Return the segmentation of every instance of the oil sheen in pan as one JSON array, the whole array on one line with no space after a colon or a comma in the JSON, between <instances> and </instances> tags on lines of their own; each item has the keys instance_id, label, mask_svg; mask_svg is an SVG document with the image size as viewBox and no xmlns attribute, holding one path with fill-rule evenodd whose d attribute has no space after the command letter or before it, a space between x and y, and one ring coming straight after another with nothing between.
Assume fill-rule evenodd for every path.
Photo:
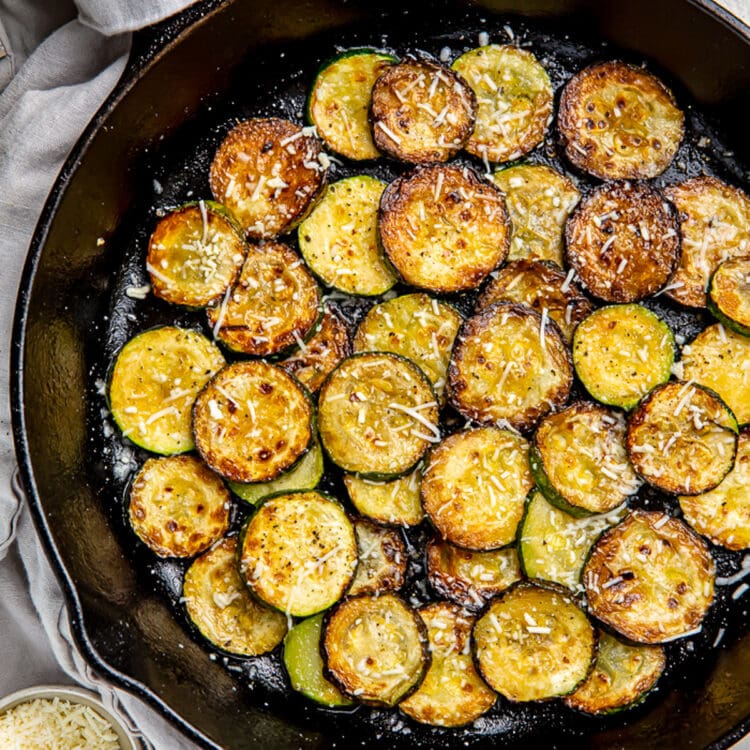
<instances>
[{"instance_id":1,"label":"oil sheen in pan","mask_svg":"<svg viewBox=\"0 0 750 750\"><path fill-rule=\"evenodd\" d=\"M210 197L207 172L215 149L235 120L255 116L282 116L301 123L305 99L320 64L344 46L369 46L401 53L420 50L449 61L484 42L519 44L535 53L549 73L556 92L577 70L602 59L642 60L556 22L554 26L501 17L481 18L468 14L435 21L423 17L400 22L397 30L370 25L315 37L290 47L271 47L248 59L228 97L205 106L201 113L138 162L138 197L108 244L122 261L109 289L109 312L91 334L91 386L89 415L91 459L107 512L139 574L170 602L176 618L186 624L185 639L191 638L179 598L185 561L159 560L139 543L127 525L125 510L129 480L148 455L121 438L106 410L104 391L107 369L119 348L138 331L167 323L199 328L211 336L203 314L180 310L150 296L145 300L130 299L124 290L147 283L144 262L147 241L157 219L165 210L190 200ZM651 707L678 682L701 681L718 640L732 638L744 613L742 599L732 599L737 584L717 587L717 599L699 634L667 645L669 667L659 684L659 690L642 707L611 718L593 719L574 713L559 702L512 705L500 698L492 710L469 727L456 730L435 729L416 724L398 712L361 707L344 711L325 710L290 691L278 653L249 659L236 659L213 652L248 694L248 700L295 717L311 728L328 727L327 736L338 736L354 724L364 744L392 746L403 742L413 747L481 746L499 741L549 741L553 747L572 740L594 724L603 727L623 725ZM671 167L653 183L664 186L706 172L744 188L747 171L734 164L716 132L675 83L647 61L649 69L670 84L686 117L686 136ZM404 594L416 606L433 598L424 578L423 553L429 532L424 525L405 533L410 560ZM646 303L668 322L680 341L689 340L709 322L705 314L682 310L660 296ZM409 167L381 159L373 166L333 161L330 181L365 172L390 182ZM544 144L530 153L527 162L546 164L564 172L571 169L561 156L553 126ZM743 555L712 547L720 577L739 570ZM675 501L648 488L641 491L635 506L676 510ZM338 304L353 324L362 317L374 300L337 299ZM344 500L347 495L337 474L328 472L321 486ZM473 306L474 292L451 300L466 314ZM236 504L231 527L237 529L247 511ZM584 194L598 182L578 174L579 187ZM460 153L457 162L470 164L483 172L481 164ZM452 424L458 429L464 422L455 416ZM578 385L571 398L583 395Z\"/></svg>"}]
</instances>

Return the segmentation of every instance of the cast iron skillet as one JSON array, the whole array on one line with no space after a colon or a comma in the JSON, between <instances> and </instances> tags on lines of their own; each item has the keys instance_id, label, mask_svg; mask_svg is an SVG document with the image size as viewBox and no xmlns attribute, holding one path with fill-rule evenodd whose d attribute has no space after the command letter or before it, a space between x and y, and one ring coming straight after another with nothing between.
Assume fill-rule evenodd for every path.
<instances>
[{"instance_id":1,"label":"cast iron skillet","mask_svg":"<svg viewBox=\"0 0 750 750\"><path fill-rule=\"evenodd\" d=\"M712 120L720 123L721 152L712 156L712 170L747 189L747 177L735 165L750 163L745 115L750 109L750 31L709 0L635 0L606 3L593 0L487 0L467 8L462 1L431 3L429 13L417 1L384 2L375 9L365 0L238 0L230 5L208 0L137 38L126 73L68 158L43 211L24 271L14 325L12 399L15 441L24 484L39 530L65 590L76 636L89 661L103 674L147 699L174 725L207 747L315 748L366 745L433 747L514 747L542 743L548 747L631 748L727 747L750 729L750 630L741 604L712 623L712 634L724 627L723 648L709 653L705 639L695 639L695 654L644 707L619 719L595 722L552 707L502 712L464 734L428 730L399 720L397 715L345 714L319 711L290 694L272 660L223 661L192 637L174 611L182 567L170 563L150 564L116 510L132 457L107 453L108 435L98 411L103 401L92 384L102 373L103 361L132 322L129 308L111 304L139 266L149 207L166 204L151 171L167 174L167 190L183 196L189 184L204 190L205 160L221 128L202 141L201 127L218 121L244 97L273 96L261 83L284 74L290 91L307 87L320 49L331 49L335 41L381 44L380 31L416 44L422 32L436 39L465 28L473 43L480 28L497 33L505 23L538 30L561 58L581 59L581 40L588 40L588 59L613 55L619 47L633 59L644 58L674 85L683 102L692 98L707 118L694 121L709 134ZM722 574L737 568L738 558L719 559ZM298 111L279 101L279 111L296 118ZM135 322L142 328L158 313L158 309ZM689 332L691 320L669 321Z\"/></svg>"}]
</instances>

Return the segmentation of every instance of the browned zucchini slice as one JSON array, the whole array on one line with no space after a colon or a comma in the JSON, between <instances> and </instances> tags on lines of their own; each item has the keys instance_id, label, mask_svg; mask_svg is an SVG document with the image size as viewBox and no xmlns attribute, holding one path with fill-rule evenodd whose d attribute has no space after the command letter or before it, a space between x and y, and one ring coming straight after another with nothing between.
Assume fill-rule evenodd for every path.
<instances>
[{"instance_id":1,"label":"browned zucchini slice","mask_svg":"<svg viewBox=\"0 0 750 750\"><path fill-rule=\"evenodd\" d=\"M474 130L466 146L468 152L489 162L503 162L516 159L529 152L543 141L552 117L553 105L553 90L548 74L532 53L514 46L487 45L465 52L451 66L466 79L477 97L478 107Z\"/></svg>"},{"instance_id":2,"label":"browned zucchini slice","mask_svg":"<svg viewBox=\"0 0 750 750\"><path fill-rule=\"evenodd\" d=\"M322 190L326 179L327 161L321 151L320 141L305 129L287 120L276 118L254 118L237 124L223 140L213 159L210 170L210 186L215 199L225 205L239 221L248 237L257 239L272 238L289 231L299 222Z\"/></svg>"},{"instance_id":3,"label":"browned zucchini slice","mask_svg":"<svg viewBox=\"0 0 750 750\"><path fill-rule=\"evenodd\" d=\"M553 505L576 517L606 513L621 505L629 496L635 494L641 485L628 459L625 443L626 423L622 414L593 403L578 401L561 412L544 417L536 431L529 456L531 469L537 486Z\"/></svg>"},{"instance_id":4,"label":"browned zucchini slice","mask_svg":"<svg viewBox=\"0 0 750 750\"><path fill-rule=\"evenodd\" d=\"M359 325L353 343L353 351L389 351L406 357L419 366L429 378L441 402L444 402L445 377L455 337L463 319L459 312L449 304L434 299L422 292L400 296L373 306Z\"/></svg>"},{"instance_id":5,"label":"browned zucchini slice","mask_svg":"<svg viewBox=\"0 0 750 750\"><path fill-rule=\"evenodd\" d=\"M432 658L431 664L422 683L414 693L399 704L400 710L413 719L424 724L447 727L458 727L470 723L488 711L496 702L496 694L490 690L476 672L470 652L469 645L474 618L465 614L457 605L444 602L437 602L421 608L419 614L427 628Z\"/></svg>"},{"instance_id":6,"label":"browned zucchini slice","mask_svg":"<svg viewBox=\"0 0 750 750\"><path fill-rule=\"evenodd\" d=\"M658 681L666 666L666 657L663 647L650 645L635 645L624 642L600 629L599 634L599 648L594 669L585 682L563 700L568 707L593 715L612 714L631 708L642 702Z\"/></svg>"},{"instance_id":7,"label":"browned zucchini slice","mask_svg":"<svg viewBox=\"0 0 750 750\"><path fill-rule=\"evenodd\" d=\"M399 590L404 583L408 558L403 540L398 530L382 527L363 518L354 518L352 521L356 534L358 553L358 564L356 573L346 595L377 594L390 590Z\"/></svg>"},{"instance_id":8,"label":"browned zucchini slice","mask_svg":"<svg viewBox=\"0 0 750 750\"><path fill-rule=\"evenodd\" d=\"M593 311L593 306L576 285L571 282L566 275L550 263L532 260L513 260L495 273L477 300L475 311L479 312L490 305L500 301L512 302L527 305L541 314L546 309L550 318L557 324L569 344L572 339L574 330L581 321Z\"/></svg>"},{"instance_id":9,"label":"browned zucchini slice","mask_svg":"<svg viewBox=\"0 0 750 750\"><path fill-rule=\"evenodd\" d=\"M448 387L449 401L464 417L485 424L509 424L518 430L530 430L544 415L566 403L572 385L573 373L569 350L559 329L544 313L540 315L527 306L500 302L492 305L464 322L457 337L448 371Z\"/></svg>"},{"instance_id":10,"label":"browned zucchini slice","mask_svg":"<svg viewBox=\"0 0 750 750\"><path fill-rule=\"evenodd\" d=\"M750 198L741 190L710 176L700 176L666 188L665 193L679 211L682 252L680 263L669 285L668 295L681 304L702 308L706 306L706 289L711 275L722 261L732 257L747 255L750 251Z\"/></svg>"},{"instance_id":11,"label":"browned zucchini slice","mask_svg":"<svg viewBox=\"0 0 750 750\"><path fill-rule=\"evenodd\" d=\"M416 365L401 356L388 353L361 353L344 360L325 382L319 393L319 428L321 440L330 459L343 470L373 479L392 479L412 471L431 443L439 441L438 405L428 379Z\"/></svg>"},{"instance_id":12,"label":"browned zucchini slice","mask_svg":"<svg viewBox=\"0 0 750 750\"><path fill-rule=\"evenodd\" d=\"M473 628L473 645L475 660L481 675L492 688L511 701L541 701L569 694L585 680L593 666L597 650L596 631L568 591L549 584L542 585L520 581L491 602Z\"/></svg>"},{"instance_id":13,"label":"browned zucchini slice","mask_svg":"<svg viewBox=\"0 0 750 750\"><path fill-rule=\"evenodd\" d=\"M193 429L196 447L208 465L224 477L236 482L261 482L273 479L292 466L308 449L312 443L314 412L310 400L296 380L282 369L261 361L237 362L224 368L200 393L193 408Z\"/></svg>"},{"instance_id":14,"label":"browned zucchini slice","mask_svg":"<svg viewBox=\"0 0 750 750\"><path fill-rule=\"evenodd\" d=\"M221 205L212 201L200 201L187 204L169 213L160 220L150 238L146 263L154 294L171 303L197 308L204 307L220 300L230 286L234 284L239 274L247 252L241 229Z\"/></svg>"},{"instance_id":15,"label":"browned zucchini slice","mask_svg":"<svg viewBox=\"0 0 750 750\"><path fill-rule=\"evenodd\" d=\"M305 617L328 608L340 599L352 581L357 564L357 544L354 529L341 505L328 496L313 491L288 493L267 499L247 522L242 532L239 561L240 571L250 589L260 600L290 616Z\"/></svg>"},{"instance_id":16,"label":"browned zucchini slice","mask_svg":"<svg viewBox=\"0 0 750 750\"><path fill-rule=\"evenodd\" d=\"M159 454L173 454L186 452L193 449L194 445L191 429L191 409L198 394L205 385L225 364L222 354L212 342L196 331L170 326L144 331L128 341L117 356L110 375L108 401L113 418L125 437L145 449Z\"/></svg>"},{"instance_id":17,"label":"browned zucchini slice","mask_svg":"<svg viewBox=\"0 0 750 750\"><path fill-rule=\"evenodd\" d=\"M453 433L430 452L421 485L421 493L424 511L443 538L462 547L477 550L488 550L500 548L514 541L518 524L523 514L525 499L533 484L528 458L528 443L521 436L491 426Z\"/></svg>"},{"instance_id":18,"label":"browned zucchini slice","mask_svg":"<svg viewBox=\"0 0 750 750\"><path fill-rule=\"evenodd\" d=\"M379 481L364 479L352 474L345 474L343 480L353 505L361 514L382 524L392 524L402 526L416 526L424 519L420 496L421 471L417 469L408 475L389 481Z\"/></svg>"},{"instance_id":19,"label":"browned zucchini slice","mask_svg":"<svg viewBox=\"0 0 750 750\"><path fill-rule=\"evenodd\" d=\"M566 226L566 260L590 292L601 299L612 302L634 302L655 293L664 287L677 265L680 255L679 227L675 211L655 189L645 184L619 182L606 184L596 189L585 198L571 216Z\"/></svg>"},{"instance_id":20,"label":"browned zucchini slice","mask_svg":"<svg viewBox=\"0 0 750 750\"><path fill-rule=\"evenodd\" d=\"M282 614L259 603L249 593L238 572L236 563L237 537L230 537L222 540L194 561L185 573L182 595L189 618L202 636L223 651L240 656L254 656L270 652L280 644L287 630L286 618Z\"/></svg>"},{"instance_id":21,"label":"browned zucchini slice","mask_svg":"<svg viewBox=\"0 0 750 750\"><path fill-rule=\"evenodd\" d=\"M684 116L677 106L671 91L657 78L642 68L618 61L610 61L590 66L579 72L566 84L561 96L557 124L564 143L566 156L577 167L602 179L631 179L655 177L663 172L673 160L684 133Z\"/></svg>"},{"instance_id":22,"label":"browned zucchini slice","mask_svg":"<svg viewBox=\"0 0 750 750\"><path fill-rule=\"evenodd\" d=\"M680 496L679 501L685 520L694 529L715 543L733 550L740 550L750 548L750 428L746 427L739 434L737 453L733 468L716 488L706 493L694 496Z\"/></svg>"},{"instance_id":23,"label":"browned zucchini slice","mask_svg":"<svg viewBox=\"0 0 750 750\"><path fill-rule=\"evenodd\" d=\"M686 636L698 629L713 599L715 574L714 565L708 546L680 520L661 512L636 510L631 512L620 524L604 532L593 548L583 571L583 579L590 613L630 640L642 643L660 643Z\"/></svg>"},{"instance_id":24,"label":"browned zucchini slice","mask_svg":"<svg viewBox=\"0 0 750 750\"><path fill-rule=\"evenodd\" d=\"M210 307L207 312L209 324L218 338L233 351L256 356L265 356L277 354L302 342L308 336L319 317L320 291L317 284L304 266L301 259L286 244L271 242L250 247L238 282L220 305Z\"/></svg>"},{"instance_id":25,"label":"browned zucchini slice","mask_svg":"<svg viewBox=\"0 0 750 750\"><path fill-rule=\"evenodd\" d=\"M393 706L410 694L420 683L430 663L430 656L426 628L420 616L397 595L388 592L378 596L362 595L345 599L326 615L321 649L327 668L327 676L346 694L364 703L379 706Z\"/></svg>"},{"instance_id":26,"label":"browned zucchini slice","mask_svg":"<svg viewBox=\"0 0 750 750\"><path fill-rule=\"evenodd\" d=\"M472 132L476 111L476 99L471 89L461 76L444 66L425 58L408 57L400 62L385 69L377 79L372 89L371 120L374 140L378 149L393 158L412 163L427 163L447 161L463 147Z\"/></svg>"},{"instance_id":27,"label":"browned zucchini slice","mask_svg":"<svg viewBox=\"0 0 750 750\"><path fill-rule=\"evenodd\" d=\"M426 562L427 576L431 586L439 596L446 597L467 609L475 611L483 608L487 601L503 591L522 577L517 551L514 547L482 552L463 549L435 537L426 546Z\"/></svg>"},{"instance_id":28,"label":"browned zucchini slice","mask_svg":"<svg viewBox=\"0 0 750 750\"><path fill-rule=\"evenodd\" d=\"M750 336L750 258L746 257L731 258L719 264L711 279L707 299L707 305L711 313L724 325L734 331L745 336Z\"/></svg>"},{"instance_id":29,"label":"browned zucchini slice","mask_svg":"<svg viewBox=\"0 0 750 750\"><path fill-rule=\"evenodd\" d=\"M136 475L130 488L129 517L132 528L139 538L160 557L191 557L204 551L225 534L229 526L231 497L223 482L195 456L170 456L146 461Z\"/></svg>"},{"instance_id":30,"label":"browned zucchini slice","mask_svg":"<svg viewBox=\"0 0 750 750\"><path fill-rule=\"evenodd\" d=\"M635 470L650 484L669 493L689 495L699 494L715 488L730 471L735 461L738 427L734 415L717 394L689 380L687 383L671 382L656 388L642 401L630 417L627 435L628 455Z\"/></svg>"},{"instance_id":31,"label":"browned zucchini slice","mask_svg":"<svg viewBox=\"0 0 750 750\"><path fill-rule=\"evenodd\" d=\"M510 238L510 223L503 195L494 185L481 180L468 168L437 165L418 169L393 181L384 192L380 204L379 233L386 254L405 282L416 287L445 293L456 292L474 288L507 257Z\"/></svg>"}]
</instances>

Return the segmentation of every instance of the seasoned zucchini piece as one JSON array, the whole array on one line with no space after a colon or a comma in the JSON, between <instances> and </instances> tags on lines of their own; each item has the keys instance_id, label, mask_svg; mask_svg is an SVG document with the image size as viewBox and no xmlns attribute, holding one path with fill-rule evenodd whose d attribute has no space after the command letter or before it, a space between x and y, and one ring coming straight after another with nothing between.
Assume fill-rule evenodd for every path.
<instances>
[{"instance_id":1,"label":"seasoned zucchini piece","mask_svg":"<svg viewBox=\"0 0 750 750\"><path fill-rule=\"evenodd\" d=\"M618 61L609 61L587 67L572 78L563 89L558 114L557 125L565 146L565 155L577 167L602 179L636 179L657 177L671 164L684 134L684 116L677 106L672 93L660 80L642 68Z\"/></svg>"},{"instance_id":2,"label":"seasoned zucchini piece","mask_svg":"<svg viewBox=\"0 0 750 750\"><path fill-rule=\"evenodd\" d=\"M259 603L250 595L237 570L236 561L237 541L236 536L222 540L195 560L185 573L182 595L189 618L201 635L221 650L239 656L254 656L270 652L280 644L287 630L286 618L281 614Z\"/></svg>"},{"instance_id":3,"label":"seasoned zucchini piece","mask_svg":"<svg viewBox=\"0 0 750 750\"><path fill-rule=\"evenodd\" d=\"M234 494L252 505L256 505L262 500L272 495L293 491L310 490L316 488L324 473L324 465L323 450L316 439L310 448L292 468L281 474L278 478L266 482L248 483L228 482L228 486Z\"/></svg>"},{"instance_id":4,"label":"seasoned zucchini piece","mask_svg":"<svg viewBox=\"0 0 750 750\"><path fill-rule=\"evenodd\" d=\"M500 548L514 541L518 524L523 514L525 499L533 484L528 458L528 443L521 436L491 426L453 433L430 452L421 485L421 493L424 511L443 538L462 547L477 550L490 550Z\"/></svg>"},{"instance_id":5,"label":"seasoned zucchini piece","mask_svg":"<svg viewBox=\"0 0 750 750\"><path fill-rule=\"evenodd\" d=\"M362 518L354 518L352 522L356 533L359 562L355 576L346 595L377 594L390 590L399 590L404 583L408 559L403 539L397 530L385 528Z\"/></svg>"},{"instance_id":6,"label":"seasoned zucchini piece","mask_svg":"<svg viewBox=\"0 0 750 750\"><path fill-rule=\"evenodd\" d=\"M230 286L234 284L240 273L247 251L240 227L221 205L212 201L200 201L187 204L169 213L160 220L150 238L146 262L153 294L171 303L196 308L205 307L220 300Z\"/></svg>"},{"instance_id":7,"label":"seasoned zucchini piece","mask_svg":"<svg viewBox=\"0 0 750 750\"><path fill-rule=\"evenodd\" d=\"M464 726L488 711L496 702L496 694L490 690L477 673L473 664L469 646L474 618L465 614L457 605L444 602L437 602L421 608L418 613L427 627L432 661L423 681L417 690L399 705L402 712L420 723L437 726L450 727Z\"/></svg>"},{"instance_id":8,"label":"seasoned zucchini piece","mask_svg":"<svg viewBox=\"0 0 750 750\"><path fill-rule=\"evenodd\" d=\"M750 336L750 257L731 258L721 263L717 268L710 281L707 302L708 309L719 321L732 330L745 336Z\"/></svg>"},{"instance_id":9,"label":"seasoned zucchini piece","mask_svg":"<svg viewBox=\"0 0 750 750\"><path fill-rule=\"evenodd\" d=\"M474 130L466 146L468 152L489 162L504 162L516 159L529 152L543 141L552 117L553 105L553 91L548 74L532 53L514 46L489 45L465 52L451 66L466 79L476 95L478 106Z\"/></svg>"},{"instance_id":10,"label":"seasoned zucchini piece","mask_svg":"<svg viewBox=\"0 0 750 750\"><path fill-rule=\"evenodd\" d=\"M540 701L569 694L585 680L594 664L597 648L596 631L568 591L549 584L541 585L529 582L519 582L491 602L474 626L473 641L475 660L481 675L492 688L511 701Z\"/></svg>"},{"instance_id":11,"label":"seasoned zucchini piece","mask_svg":"<svg viewBox=\"0 0 750 750\"><path fill-rule=\"evenodd\" d=\"M658 191L645 184L619 182L602 185L589 194L579 205L567 222L565 234L567 263L574 269L588 290L597 297L610 302L633 302L653 294L664 287L678 264L680 253L679 223L673 207L665 201Z\"/></svg>"},{"instance_id":12,"label":"seasoned zucchini piece","mask_svg":"<svg viewBox=\"0 0 750 750\"><path fill-rule=\"evenodd\" d=\"M566 403L572 385L573 373L569 350L559 329L544 313L540 315L525 305L499 302L492 305L464 322L457 337L448 371L448 393L450 403L466 418L485 424L509 424L518 430L530 430L544 415Z\"/></svg>"},{"instance_id":13,"label":"seasoned zucchini piece","mask_svg":"<svg viewBox=\"0 0 750 750\"><path fill-rule=\"evenodd\" d=\"M548 580L580 593L583 589L580 579L580 574L591 547L603 530L621 521L627 511L624 505L604 515L576 518L551 505L540 491L534 490L529 497L523 518L518 531L518 555L523 572L527 577Z\"/></svg>"},{"instance_id":14,"label":"seasoned zucchini piece","mask_svg":"<svg viewBox=\"0 0 750 750\"><path fill-rule=\"evenodd\" d=\"M371 351L387 351L402 355L417 364L429 378L441 403L444 403L445 377L453 344L462 320L460 313L448 304L438 301L422 293L400 296L372 307L360 323L353 341L354 352Z\"/></svg>"},{"instance_id":15,"label":"seasoned zucchini piece","mask_svg":"<svg viewBox=\"0 0 750 750\"><path fill-rule=\"evenodd\" d=\"M125 437L146 450L166 455L187 452L194 448L191 426L191 409L198 394L205 385L225 364L222 354L212 342L196 331L167 326L146 331L128 341L117 356L110 374L108 401L113 418Z\"/></svg>"},{"instance_id":16,"label":"seasoned zucchini piece","mask_svg":"<svg viewBox=\"0 0 750 750\"><path fill-rule=\"evenodd\" d=\"M271 242L250 247L238 282L220 305L210 307L207 312L209 324L218 338L233 351L260 357L277 354L294 346L308 336L319 317L320 289L296 254L287 246L281 243Z\"/></svg>"},{"instance_id":17,"label":"seasoned zucchini piece","mask_svg":"<svg viewBox=\"0 0 750 750\"><path fill-rule=\"evenodd\" d=\"M345 693L363 703L379 706L393 706L406 697L418 686L430 664L430 656L426 628L420 616L397 595L388 592L378 596L362 595L345 599L326 615L321 648L327 669L327 675Z\"/></svg>"},{"instance_id":18,"label":"seasoned zucchini piece","mask_svg":"<svg viewBox=\"0 0 750 750\"><path fill-rule=\"evenodd\" d=\"M739 434L737 453L733 468L720 484L713 490L697 496L680 496L679 501L685 520L694 529L714 542L732 550L740 550L750 548L750 428L746 427Z\"/></svg>"},{"instance_id":19,"label":"seasoned zucchini piece","mask_svg":"<svg viewBox=\"0 0 750 750\"><path fill-rule=\"evenodd\" d=\"M322 625L324 614L320 614L304 619L292 627L284 639L283 660L293 689L318 703L328 707L350 706L354 703L339 691L334 685L325 678L323 672L324 666L320 651Z\"/></svg>"},{"instance_id":20,"label":"seasoned zucchini piece","mask_svg":"<svg viewBox=\"0 0 750 750\"><path fill-rule=\"evenodd\" d=\"M456 154L464 145L472 132L477 108L475 95L462 77L448 68L429 59L408 57L397 64L387 67L376 80L372 90L371 119L374 140L378 149L393 158L412 163L444 162Z\"/></svg>"},{"instance_id":21,"label":"seasoned zucchini piece","mask_svg":"<svg viewBox=\"0 0 750 750\"><path fill-rule=\"evenodd\" d=\"M170 456L146 461L136 475L131 486L129 504L129 519L134 532L159 557L191 557L203 552L226 533L230 519L231 497L223 482L195 456Z\"/></svg>"},{"instance_id":22,"label":"seasoned zucchini piece","mask_svg":"<svg viewBox=\"0 0 750 750\"><path fill-rule=\"evenodd\" d=\"M665 194L679 212L682 243L682 254L677 270L672 279L667 294L674 300L684 305L701 308L706 307L706 290L711 275L722 261L750 253L750 198L741 190L710 176L700 176L666 188Z\"/></svg>"},{"instance_id":23,"label":"seasoned zucchini piece","mask_svg":"<svg viewBox=\"0 0 750 750\"><path fill-rule=\"evenodd\" d=\"M354 49L345 51L327 62L318 73L307 103L307 119L316 126L319 135L330 149L350 159L357 160L376 159L380 154L373 141L369 121L372 87L382 72L397 60L394 56L367 49Z\"/></svg>"},{"instance_id":24,"label":"seasoned zucchini piece","mask_svg":"<svg viewBox=\"0 0 750 750\"><path fill-rule=\"evenodd\" d=\"M235 482L262 482L274 479L295 464L312 444L314 413L310 400L296 380L282 369L261 361L247 361L229 365L216 375L198 396L193 409L193 430L197 449L208 465L224 477Z\"/></svg>"},{"instance_id":25,"label":"seasoned zucchini piece","mask_svg":"<svg viewBox=\"0 0 750 750\"><path fill-rule=\"evenodd\" d=\"M601 630L599 630L599 648L594 669L585 682L573 693L563 700L568 707L593 715L612 714L638 705L655 686L666 667L666 657L663 647L657 646L628 644Z\"/></svg>"},{"instance_id":26,"label":"seasoned zucchini piece","mask_svg":"<svg viewBox=\"0 0 750 750\"><path fill-rule=\"evenodd\" d=\"M413 286L444 293L452 293L474 288L507 257L510 238L510 223L503 195L494 185L481 180L468 168L436 165L418 169L393 181L384 192L380 204L379 230L382 243L388 257L405 282Z\"/></svg>"},{"instance_id":27,"label":"seasoned zucchini piece","mask_svg":"<svg viewBox=\"0 0 750 750\"><path fill-rule=\"evenodd\" d=\"M529 456L531 469L537 486L553 505L575 517L606 513L620 505L642 486L628 459L625 443L626 423L622 414L593 403L578 401L561 412L544 417L535 434Z\"/></svg>"},{"instance_id":28,"label":"seasoned zucchini piece","mask_svg":"<svg viewBox=\"0 0 750 750\"><path fill-rule=\"evenodd\" d=\"M296 377L312 393L317 393L325 379L336 367L340 362L351 354L351 345L348 325L332 306L326 305L320 322L307 342L301 342L299 350L279 363L286 370Z\"/></svg>"},{"instance_id":29,"label":"seasoned zucchini piece","mask_svg":"<svg viewBox=\"0 0 750 750\"><path fill-rule=\"evenodd\" d=\"M627 449L631 463L640 476L650 484L666 492L687 495L699 494L715 488L730 471L734 463L738 436L737 422L732 412L716 393L689 380L687 383L671 382L656 388L642 401L630 417L627 435Z\"/></svg>"},{"instance_id":30,"label":"seasoned zucchini piece","mask_svg":"<svg viewBox=\"0 0 750 750\"><path fill-rule=\"evenodd\" d=\"M590 614L634 642L656 644L682 637L698 629L713 599L715 573L713 560L705 542L680 520L661 512L634 510L617 526L604 532L593 548L582 572Z\"/></svg>"},{"instance_id":31,"label":"seasoned zucchini piece","mask_svg":"<svg viewBox=\"0 0 750 750\"><path fill-rule=\"evenodd\" d=\"M409 474L391 481L382 482L361 478L352 474L345 474L343 480L352 503L361 514L379 523L403 526L416 526L424 519L424 513L421 503L419 486L422 472L418 469Z\"/></svg>"},{"instance_id":32,"label":"seasoned zucchini piece","mask_svg":"<svg viewBox=\"0 0 750 750\"><path fill-rule=\"evenodd\" d=\"M389 290L397 282L397 277L381 252L377 238L378 207L386 183L367 175L360 175L341 180L330 186L322 199L309 216L300 226L298 235L301 252L309 266L324 283L346 293L367 296L379 295Z\"/></svg>"},{"instance_id":33,"label":"seasoned zucchini piece","mask_svg":"<svg viewBox=\"0 0 750 750\"><path fill-rule=\"evenodd\" d=\"M705 329L687 346L682 348L682 377L686 380L692 380L716 391L732 410L740 424L750 422L750 339L723 328L722 324L715 324Z\"/></svg>"},{"instance_id":34,"label":"seasoned zucchini piece","mask_svg":"<svg viewBox=\"0 0 750 750\"><path fill-rule=\"evenodd\" d=\"M340 599L352 581L357 564L357 544L354 529L341 505L331 498L318 492L291 492L267 499L249 519L242 531L239 564L240 571L252 592L262 601L290 616L305 617L328 608Z\"/></svg>"},{"instance_id":35,"label":"seasoned zucchini piece","mask_svg":"<svg viewBox=\"0 0 750 750\"><path fill-rule=\"evenodd\" d=\"M324 448L333 462L345 471L373 479L391 479L412 471L431 443L440 441L438 405L428 379L415 364L400 356L388 353L361 353L344 360L325 382L319 394L319 431Z\"/></svg>"},{"instance_id":36,"label":"seasoned zucchini piece","mask_svg":"<svg viewBox=\"0 0 750 750\"><path fill-rule=\"evenodd\" d=\"M577 375L591 396L600 402L627 410L633 409L644 396L655 387L669 380L675 353L674 335L668 325L650 310L638 304L610 305L598 309L578 325L573 340L573 361Z\"/></svg>"},{"instance_id":37,"label":"seasoned zucchini piece","mask_svg":"<svg viewBox=\"0 0 750 750\"><path fill-rule=\"evenodd\" d=\"M426 562L427 576L431 586L439 596L445 597L470 610L481 610L488 600L505 590L513 583L522 578L517 551L513 546L499 550L480 552L463 549L435 537L426 546Z\"/></svg>"},{"instance_id":38,"label":"seasoned zucchini piece","mask_svg":"<svg viewBox=\"0 0 750 750\"><path fill-rule=\"evenodd\" d=\"M563 231L567 218L580 199L580 194L572 180L548 166L524 164L496 171L491 177L492 181L504 192L512 226L509 260L529 259L549 261L563 267Z\"/></svg>"},{"instance_id":39,"label":"seasoned zucchini piece","mask_svg":"<svg viewBox=\"0 0 750 750\"><path fill-rule=\"evenodd\" d=\"M593 306L577 287L558 269L550 263L531 260L517 260L510 262L500 270L493 273L493 277L478 298L475 311L480 312L491 304L501 301L525 304L541 313L546 309L549 316L559 327L567 342L571 342L575 328L593 310Z\"/></svg>"},{"instance_id":40,"label":"seasoned zucchini piece","mask_svg":"<svg viewBox=\"0 0 750 750\"><path fill-rule=\"evenodd\" d=\"M276 118L254 118L237 124L223 140L213 159L210 170L210 186L215 199L225 205L238 220L248 237L257 239L272 238L289 231L302 219L326 184L327 160L321 150L321 142L305 129L287 120Z\"/></svg>"}]
</instances>

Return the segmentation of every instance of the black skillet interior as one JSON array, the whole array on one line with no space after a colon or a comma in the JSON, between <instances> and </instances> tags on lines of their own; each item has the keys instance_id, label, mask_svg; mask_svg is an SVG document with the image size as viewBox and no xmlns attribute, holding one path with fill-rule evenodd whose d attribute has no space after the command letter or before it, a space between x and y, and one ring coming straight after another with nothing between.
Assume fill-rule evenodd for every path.
<instances>
[{"instance_id":1,"label":"black skillet interior","mask_svg":"<svg viewBox=\"0 0 750 750\"><path fill-rule=\"evenodd\" d=\"M739 114L750 110L750 42L694 5L674 0L606 4L578 2L493 3L491 8L448 4L367 10L367 3L241 0L210 13L217 2L207 2L140 38L125 78L71 157L42 217L22 288L16 323L14 418L19 458L37 519L68 590L76 633L90 659L102 670L153 701L173 721L209 746L278 748L371 745L432 747L512 747L544 742L548 747L724 747L750 725L750 656L745 604L731 600L732 587L719 588L719 599L700 635L669 646L670 668L657 693L635 712L605 720L589 720L555 703L517 707L500 700L493 711L465 730L424 729L394 712L365 709L339 713L315 708L289 691L276 654L244 661L214 653L189 633L179 600L183 563L158 560L139 543L123 520L123 500L129 478L146 455L119 438L108 416L102 389L113 354L137 331L171 321L208 330L201 315L179 311L155 300L131 300L124 291L144 281L143 250L160 210L194 198L210 197L206 176L213 150L236 117L277 115L300 121L306 92L320 63L342 46L372 46L436 54L449 46L452 58L477 44L479 31L487 31L492 42L528 44L547 67L556 88L588 62L617 57L647 64L671 84L687 112L688 136L673 165L657 183L669 183L705 171L747 188L750 153ZM407 595L417 602L428 598L420 573L424 528L409 534L413 551ZM687 341L706 322L659 301L653 305ZM530 158L567 170L552 138ZM720 576L739 569L742 556L715 550ZM668 498L644 491L636 502L642 506L674 508ZM404 169L386 162L364 169L390 180ZM334 164L331 180L363 170L351 164ZM171 39L203 12L209 15L185 38ZM347 307L352 320L363 314L361 304ZM327 477L330 489L345 498L332 475ZM584 191L595 183L578 175Z\"/></svg>"}]
</instances>

